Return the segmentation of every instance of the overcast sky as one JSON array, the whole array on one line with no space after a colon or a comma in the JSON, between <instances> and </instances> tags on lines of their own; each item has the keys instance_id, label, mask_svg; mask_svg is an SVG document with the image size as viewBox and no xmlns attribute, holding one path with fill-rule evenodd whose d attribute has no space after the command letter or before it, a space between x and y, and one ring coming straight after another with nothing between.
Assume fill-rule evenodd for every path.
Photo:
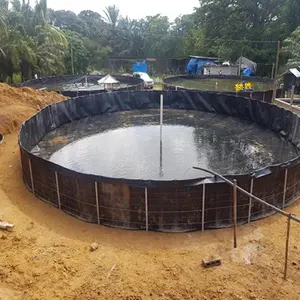
<instances>
[{"instance_id":1,"label":"overcast sky","mask_svg":"<svg viewBox=\"0 0 300 300\"><path fill-rule=\"evenodd\" d=\"M70 0L47 0L48 7L57 10L70 10L78 13L83 10L92 10L101 13L106 6L115 4L120 9L121 15L125 17L126 15L131 18L135 18L135 19L144 17L148 15L153 15L158 14L165 15L169 17L171 21L175 19L178 15L192 13L194 7L199 7L199 0L187 0L183 1L167 0L97 0L72 1Z\"/></svg>"}]
</instances>

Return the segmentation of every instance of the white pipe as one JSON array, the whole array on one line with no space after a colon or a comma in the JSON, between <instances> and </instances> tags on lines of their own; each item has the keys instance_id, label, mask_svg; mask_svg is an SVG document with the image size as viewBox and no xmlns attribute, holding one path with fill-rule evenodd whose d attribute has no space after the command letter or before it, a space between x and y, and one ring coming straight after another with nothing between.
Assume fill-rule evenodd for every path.
<instances>
[{"instance_id":1,"label":"white pipe","mask_svg":"<svg viewBox=\"0 0 300 300\"><path fill-rule=\"evenodd\" d=\"M88 83L87 76L85 76L85 87L88 87Z\"/></svg>"},{"instance_id":2,"label":"white pipe","mask_svg":"<svg viewBox=\"0 0 300 300\"><path fill-rule=\"evenodd\" d=\"M160 141L162 144L162 134L163 118L163 95L161 95L160 98Z\"/></svg>"}]
</instances>

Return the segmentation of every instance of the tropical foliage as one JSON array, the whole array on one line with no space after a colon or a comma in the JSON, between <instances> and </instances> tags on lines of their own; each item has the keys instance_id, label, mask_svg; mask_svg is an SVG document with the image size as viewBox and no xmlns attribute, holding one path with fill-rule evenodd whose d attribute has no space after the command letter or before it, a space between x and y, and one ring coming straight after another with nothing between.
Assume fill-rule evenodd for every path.
<instances>
[{"instance_id":1,"label":"tropical foliage","mask_svg":"<svg viewBox=\"0 0 300 300\"><path fill-rule=\"evenodd\" d=\"M82 11L78 15L70 11L56 11L47 8L47 0L37 0L36 5L31 7L28 0L11 0L9 5L8 0L0 0L0 80L12 80L15 73L21 74L23 80L31 78L36 74L40 76L56 75L66 73L84 73L88 70L98 70L108 68L108 60L110 56L118 58L175 57L184 57L190 55L216 56L222 59L234 61L241 55L258 62L260 75L268 75L275 60L277 40L285 41L280 64L299 65L300 23L300 0L294 0L199 0L199 6L189 15L180 16L172 22L165 16L160 15L148 16L142 19L134 20L122 16L118 8L113 5L106 7L104 11L100 13L89 10Z\"/></svg>"}]
</instances>

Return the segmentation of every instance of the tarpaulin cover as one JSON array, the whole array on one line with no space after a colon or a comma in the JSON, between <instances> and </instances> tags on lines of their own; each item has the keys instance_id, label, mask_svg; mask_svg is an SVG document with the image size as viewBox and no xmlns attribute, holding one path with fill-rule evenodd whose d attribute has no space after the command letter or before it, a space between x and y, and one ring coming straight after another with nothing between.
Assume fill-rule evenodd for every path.
<instances>
[{"instance_id":1,"label":"tarpaulin cover","mask_svg":"<svg viewBox=\"0 0 300 300\"><path fill-rule=\"evenodd\" d=\"M254 75L252 69L250 68L245 68L243 71L243 76L248 76L249 77L253 75Z\"/></svg>"},{"instance_id":2,"label":"tarpaulin cover","mask_svg":"<svg viewBox=\"0 0 300 300\"><path fill-rule=\"evenodd\" d=\"M47 133L68 122L99 114L110 114L119 111L160 108L160 94L164 94L164 107L171 109L200 110L205 112L216 113L244 119L276 132L300 148L300 126L299 117L291 112L271 104L240 97L206 92L184 91L152 91L146 92L130 91L128 92L105 93L76 98L53 104L45 108L24 123L20 131L19 140L24 182L40 198L81 219L91 222L97 222L103 224L125 228L145 229L146 224L153 230L161 230L184 231L205 228L218 228L232 225L232 188L217 178L212 176L179 181L155 181L118 179L79 173L65 168L35 156L30 151ZM254 179L253 194L276 206L287 205L291 203L299 196L300 184L299 156L294 159L272 166L268 166L251 174L225 175L229 179L237 179L239 185L247 190L251 189L250 184ZM238 222L243 223L265 217L273 211L258 203L249 203L249 199L238 192ZM205 188L205 194L201 193ZM202 215L201 210L205 208Z\"/></svg>"},{"instance_id":3,"label":"tarpaulin cover","mask_svg":"<svg viewBox=\"0 0 300 300\"><path fill-rule=\"evenodd\" d=\"M195 58L191 58L187 66L187 68L186 68L188 73L191 73L196 74L197 70L197 59Z\"/></svg>"},{"instance_id":4,"label":"tarpaulin cover","mask_svg":"<svg viewBox=\"0 0 300 300\"><path fill-rule=\"evenodd\" d=\"M143 61L141 62L137 62L134 64L133 65L133 72L142 72L147 73L148 70L147 61Z\"/></svg>"}]
</instances>

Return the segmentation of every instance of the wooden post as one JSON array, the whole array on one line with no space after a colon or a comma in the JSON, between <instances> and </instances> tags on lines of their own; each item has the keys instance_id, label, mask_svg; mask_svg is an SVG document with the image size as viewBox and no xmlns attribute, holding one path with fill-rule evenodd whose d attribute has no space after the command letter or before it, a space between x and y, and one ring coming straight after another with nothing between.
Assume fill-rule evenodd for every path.
<instances>
[{"instance_id":1,"label":"wooden post","mask_svg":"<svg viewBox=\"0 0 300 300\"><path fill-rule=\"evenodd\" d=\"M56 171L55 172L56 187L57 193L58 203L58 207L61 211L61 205L60 192L59 188L58 175Z\"/></svg>"},{"instance_id":2,"label":"wooden post","mask_svg":"<svg viewBox=\"0 0 300 300\"><path fill-rule=\"evenodd\" d=\"M237 248L237 181L235 178L233 181L234 185L233 190L233 210L234 228L234 248Z\"/></svg>"},{"instance_id":3,"label":"wooden post","mask_svg":"<svg viewBox=\"0 0 300 300\"><path fill-rule=\"evenodd\" d=\"M146 227L146 228L147 233L149 228L149 224L148 221L149 223L148 216L148 192L146 187L145 189L145 211Z\"/></svg>"},{"instance_id":4,"label":"wooden post","mask_svg":"<svg viewBox=\"0 0 300 300\"><path fill-rule=\"evenodd\" d=\"M252 222L251 221L251 217L252 205L252 197L249 197L249 203L248 218L248 223ZM253 190L254 178L251 178L250 189L250 194L253 194Z\"/></svg>"},{"instance_id":5,"label":"wooden post","mask_svg":"<svg viewBox=\"0 0 300 300\"><path fill-rule=\"evenodd\" d=\"M100 218L99 203L99 197L98 188L98 184L99 183L95 182L95 192L96 202L97 216L97 220L99 226L100 224Z\"/></svg>"},{"instance_id":6,"label":"wooden post","mask_svg":"<svg viewBox=\"0 0 300 300\"><path fill-rule=\"evenodd\" d=\"M274 75L275 65L273 62L272 66L271 79L274 79Z\"/></svg>"},{"instance_id":7,"label":"wooden post","mask_svg":"<svg viewBox=\"0 0 300 300\"><path fill-rule=\"evenodd\" d=\"M288 169L286 169L285 172L284 186L283 197L283 209L282 207L283 211L285 209L286 193L287 187L287 183Z\"/></svg>"},{"instance_id":8,"label":"wooden post","mask_svg":"<svg viewBox=\"0 0 300 300\"><path fill-rule=\"evenodd\" d=\"M285 261L284 276L285 281L287 277L288 258L289 241L290 233L290 229L291 217L291 213L290 213L288 218L287 227L286 245L285 257Z\"/></svg>"},{"instance_id":9,"label":"wooden post","mask_svg":"<svg viewBox=\"0 0 300 300\"><path fill-rule=\"evenodd\" d=\"M34 183L32 169L31 160L29 157L29 167L31 182L32 193L35 195L35 192Z\"/></svg>"},{"instance_id":10,"label":"wooden post","mask_svg":"<svg viewBox=\"0 0 300 300\"><path fill-rule=\"evenodd\" d=\"M295 89L295 85L293 85L292 88L291 93L290 106L294 105L293 104Z\"/></svg>"},{"instance_id":11,"label":"wooden post","mask_svg":"<svg viewBox=\"0 0 300 300\"><path fill-rule=\"evenodd\" d=\"M205 184L203 184L202 202L202 231L204 231L205 227L205 194L206 190L205 188Z\"/></svg>"}]
</instances>

